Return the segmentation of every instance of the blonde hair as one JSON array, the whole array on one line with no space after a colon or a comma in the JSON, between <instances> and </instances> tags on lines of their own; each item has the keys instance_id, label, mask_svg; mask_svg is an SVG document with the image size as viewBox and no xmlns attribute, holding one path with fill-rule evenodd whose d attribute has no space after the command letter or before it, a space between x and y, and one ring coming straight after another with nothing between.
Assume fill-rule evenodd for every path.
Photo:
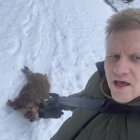
<instances>
[{"instance_id":1,"label":"blonde hair","mask_svg":"<svg viewBox=\"0 0 140 140\"><path fill-rule=\"evenodd\" d=\"M140 29L140 8L128 8L130 9L126 9L118 12L109 18L107 22L106 31L106 38L108 38L110 34L110 33L120 31L126 31L131 30Z\"/></svg>"}]
</instances>

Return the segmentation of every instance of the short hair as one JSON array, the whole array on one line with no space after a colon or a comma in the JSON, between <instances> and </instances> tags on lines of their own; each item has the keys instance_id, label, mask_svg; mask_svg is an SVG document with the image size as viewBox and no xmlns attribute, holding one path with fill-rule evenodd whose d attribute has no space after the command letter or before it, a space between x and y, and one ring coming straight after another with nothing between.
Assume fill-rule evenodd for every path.
<instances>
[{"instance_id":1,"label":"short hair","mask_svg":"<svg viewBox=\"0 0 140 140\"><path fill-rule=\"evenodd\" d=\"M120 31L127 31L131 30L140 29L140 8L129 8L124 10L123 10L116 13L109 18L107 22L106 31L105 29L106 33L106 38L108 38L110 34L110 33Z\"/></svg>"}]
</instances>

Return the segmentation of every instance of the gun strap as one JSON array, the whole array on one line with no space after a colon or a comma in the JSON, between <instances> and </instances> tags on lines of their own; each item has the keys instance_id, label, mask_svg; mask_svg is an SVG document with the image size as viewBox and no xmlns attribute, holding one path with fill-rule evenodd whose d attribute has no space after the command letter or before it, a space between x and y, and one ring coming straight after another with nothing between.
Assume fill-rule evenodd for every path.
<instances>
[{"instance_id":1,"label":"gun strap","mask_svg":"<svg viewBox=\"0 0 140 140\"><path fill-rule=\"evenodd\" d=\"M104 105L106 101L105 99L95 98L94 99L79 97L59 97L58 100L57 104L58 102L58 104L70 107L76 107L84 109L93 110L99 110L101 107L102 106Z\"/></svg>"},{"instance_id":2,"label":"gun strap","mask_svg":"<svg viewBox=\"0 0 140 140\"><path fill-rule=\"evenodd\" d=\"M51 98L49 98L48 102L53 106L54 104L54 107L57 103L57 106L61 108L61 106L64 110L68 110L74 108L80 108L94 111L98 111L106 113L125 113L132 112L137 114L140 115L140 106L132 106L125 104L121 104L115 101L110 99L96 98L79 97L73 96L66 97L64 96L58 96L58 94L52 93L51 94Z\"/></svg>"},{"instance_id":3,"label":"gun strap","mask_svg":"<svg viewBox=\"0 0 140 140\"><path fill-rule=\"evenodd\" d=\"M99 111L105 113L125 113L134 112L132 113L139 115L140 117L140 106L131 106L123 104L120 104L112 100L108 100L99 98L92 98L94 99L79 97L59 97L58 99L58 103L65 106L70 107L76 107L89 110L95 111Z\"/></svg>"}]
</instances>

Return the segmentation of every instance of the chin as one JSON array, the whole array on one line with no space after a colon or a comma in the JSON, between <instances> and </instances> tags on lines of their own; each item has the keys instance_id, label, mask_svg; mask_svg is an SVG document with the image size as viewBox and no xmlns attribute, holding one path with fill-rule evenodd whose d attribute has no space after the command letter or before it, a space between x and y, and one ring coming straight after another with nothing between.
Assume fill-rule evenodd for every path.
<instances>
[{"instance_id":1,"label":"chin","mask_svg":"<svg viewBox=\"0 0 140 140\"><path fill-rule=\"evenodd\" d=\"M126 97L122 96L124 97L119 96L121 97L112 96L113 100L114 100L119 103L124 104L129 102L133 100L135 98L128 98L125 96Z\"/></svg>"},{"instance_id":2,"label":"chin","mask_svg":"<svg viewBox=\"0 0 140 140\"><path fill-rule=\"evenodd\" d=\"M124 104L129 102L136 98L137 97L133 97L135 96L131 94L133 93L129 91L132 89L126 88L120 90L116 89L118 90L115 89L112 89L111 94L111 95L113 99L114 100L119 103L120 103Z\"/></svg>"}]
</instances>

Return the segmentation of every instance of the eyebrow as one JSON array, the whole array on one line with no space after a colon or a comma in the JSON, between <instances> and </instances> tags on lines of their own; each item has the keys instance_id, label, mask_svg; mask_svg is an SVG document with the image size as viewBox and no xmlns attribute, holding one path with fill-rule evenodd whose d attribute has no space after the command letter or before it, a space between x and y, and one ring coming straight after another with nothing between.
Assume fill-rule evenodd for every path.
<instances>
[{"instance_id":1,"label":"eyebrow","mask_svg":"<svg viewBox=\"0 0 140 140\"><path fill-rule=\"evenodd\" d=\"M133 53L139 53L140 52L140 48L132 48L129 50Z\"/></svg>"}]
</instances>

